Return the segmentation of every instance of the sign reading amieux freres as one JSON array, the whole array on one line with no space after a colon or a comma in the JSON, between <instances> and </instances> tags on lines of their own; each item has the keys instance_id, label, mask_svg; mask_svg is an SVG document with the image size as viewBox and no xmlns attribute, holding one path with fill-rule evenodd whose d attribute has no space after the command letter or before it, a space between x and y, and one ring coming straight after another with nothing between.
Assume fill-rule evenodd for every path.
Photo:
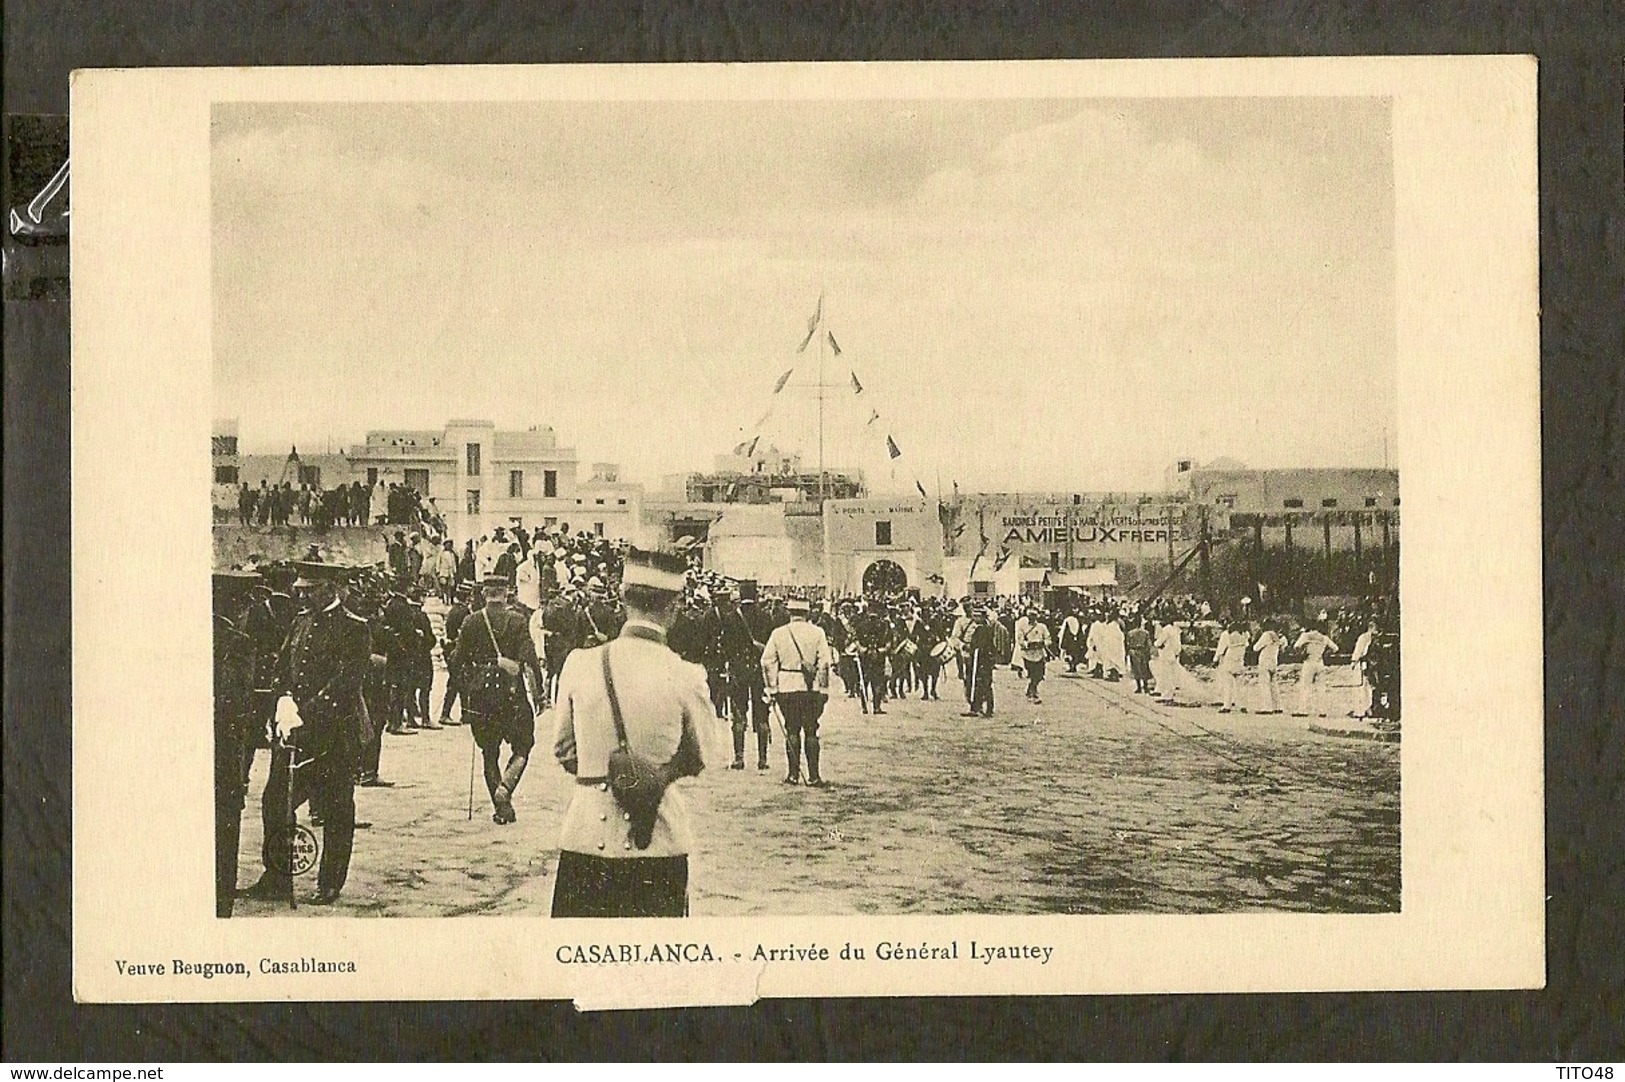
<instances>
[{"instance_id":1,"label":"sign reading amieux freres","mask_svg":"<svg viewBox=\"0 0 1625 1082\"><path fill-rule=\"evenodd\" d=\"M1136 508L1129 509L1087 509L1070 507L1001 514L998 519L1001 545L1063 547L1070 543L1097 545L1123 545L1166 544L1171 538L1177 543L1185 538L1183 522L1166 507Z\"/></svg>"},{"instance_id":2,"label":"sign reading amieux freres","mask_svg":"<svg viewBox=\"0 0 1625 1082\"><path fill-rule=\"evenodd\" d=\"M1187 548L1192 532L1186 521L1188 506L1161 501L1143 503L1136 500L1073 502L1065 496L1051 500L1014 495L970 500L959 509L959 521L965 524L958 547L975 549L979 532L987 538L991 550L1006 549L1048 562L1052 553L1059 553L1065 560L1110 559L1125 561L1168 560L1170 548Z\"/></svg>"}]
</instances>

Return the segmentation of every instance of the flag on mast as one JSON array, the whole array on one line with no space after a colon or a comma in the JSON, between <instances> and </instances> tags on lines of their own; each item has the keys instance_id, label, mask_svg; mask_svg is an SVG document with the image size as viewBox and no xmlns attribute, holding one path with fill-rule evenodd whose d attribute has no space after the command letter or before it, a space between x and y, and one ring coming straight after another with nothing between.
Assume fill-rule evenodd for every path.
<instances>
[{"instance_id":1,"label":"flag on mast","mask_svg":"<svg viewBox=\"0 0 1625 1082\"><path fill-rule=\"evenodd\" d=\"M872 410L871 415L866 424L866 426L872 426L880 417L878 410Z\"/></svg>"},{"instance_id":2,"label":"flag on mast","mask_svg":"<svg viewBox=\"0 0 1625 1082\"><path fill-rule=\"evenodd\" d=\"M1013 550L1007 548L1001 547L999 555L996 557L993 568L995 572L1002 570L1003 566L1008 562Z\"/></svg>"},{"instance_id":3,"label":"flag on mast","mask_svg":"<svg viewBox=\"0 0 1625 1082\"><path fill-rule=\"evenodd\" d=\"M979 522L980 542L980 547L971 564L967 577L969 581L973 581L976 569L981 559L985 554L989 545L990 541L985 531L985 526Z\"/></svg>"},{"instance_id":4,"label":"flag on mast","mask_svg":"<svg viewBox=\"0 0 1625 1082\"><path fill-rule=\"evenodd\" d=\"M822 304L823 296L821 292L814 314L808 319L807 334L797 350L798 353L804 352L816 333L821 321Z\"/></svg>"},{"instance_id":5,"label":"flag on mast","mask_svg":"<svg viewBox=\"0 0 1625 1082\"><path fill-rule=\"evenodd\" d=\"M892 437L888 434L886 442L889 457L894 460L900 457L902 452Z\"/></svg>"},{"instance_id":6,"label":"flag on mast","mask_svg":"<svg viewBox=\"0 0 1625 1082\"><path fill-rule=\"evenodd\" d=\"M834 356L838 357L842 355L842 351L832 332L826 332L830 346L831 346Z\"/></svg>"},{"instance_id":7,"label":"flag on mast","mask_svg":"<svg viewBox=\"0 0 1625 1082\"><path fill-rule=\"evenodd\" d=\"M851 383L856 393L859 394L863 393L863 386L854 372L850 373Z\"/></svg>"},{"instance_id":8,"label":"flag on mast","mask_svg":"<svg viewBox=\"0 0 1625 1082\"><path fill-rule=\"evenodd\" d=\"M916 487L923 499L927 498L927 494L921 482L917 479L916 483Z\"/></svg>"},{"instance_id":9,"label":"flag on mast","mask_svg":"<svg viewBox=\"0 0 1625 1082\"><path fill-rule=\"evenodd\" d=\"M751 440L746 452L745 458L749 458L753 456L761 436L757 435Z\"/></svg>"},{"instance_id":10,"label":"flag on mast","mask_svg":"<svg viewBox=\"0 0 1625 1082\"><path fill-rule=\"evenodd\" d=\"M784 388L793 373L793 368L783 373L774 386L772 393L776 395Z\"/></svg>"}]
</instances>

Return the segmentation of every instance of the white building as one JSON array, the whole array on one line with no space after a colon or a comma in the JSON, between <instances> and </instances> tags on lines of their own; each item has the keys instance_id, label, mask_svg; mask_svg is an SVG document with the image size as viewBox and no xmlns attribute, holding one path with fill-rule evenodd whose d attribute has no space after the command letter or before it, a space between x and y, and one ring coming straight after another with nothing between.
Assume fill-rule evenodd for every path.
<instances>
[{"instance_id":1,"label":"white building","mask_svg":"<svg viewBox=\"0 0 1625 1082\"><path fill-rule=\"evenodd\" d=\"M440 511L454 540L481 536L500 526L550 527L567 525L573 531L585 530L613 538L640 540L642 486L620 481L616 465L596 462L583 478L575 449L561 446L552 427L536 425L522 431L501 431L486 420L453 420L442 430L385 430L369 432L365 442L346 451L354 476L370 485L402 483L412 486Z\"/></svg>"}]
</instances>

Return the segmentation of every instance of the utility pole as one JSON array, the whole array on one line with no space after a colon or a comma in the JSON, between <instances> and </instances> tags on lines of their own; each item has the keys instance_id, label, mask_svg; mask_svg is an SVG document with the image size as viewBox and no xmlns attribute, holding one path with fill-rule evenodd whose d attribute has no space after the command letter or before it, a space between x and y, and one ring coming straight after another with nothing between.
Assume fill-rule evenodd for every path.
<instances>
[{"instance_id":1,"label":"utility pole","mask_svg":"<svg viewBox=\"0 0 1625 1082\"><path fill-rule=\"evenodd\" d=\"M1200 586L1204 600L1211 600L1210 532L1207 506L1202 504L1200 516L1199 561Z\"/></svg>"}]
</instances>

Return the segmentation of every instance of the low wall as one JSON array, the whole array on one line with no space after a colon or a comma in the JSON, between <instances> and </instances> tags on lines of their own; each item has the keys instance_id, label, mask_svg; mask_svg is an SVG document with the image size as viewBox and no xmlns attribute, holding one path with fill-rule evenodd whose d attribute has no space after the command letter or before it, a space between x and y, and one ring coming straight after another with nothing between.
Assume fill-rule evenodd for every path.
<instances>
[{"instance_id":1,"label":"low wall","mask_svg":"<svg viewBox=\"0 0 1625 1082\"><path fill-rule=\"evenodd\" d=\"M369 565L386 559L385 531L378 527L336 527L325 531L303 526L273 527L249 527L236 524L216 524L213 528L213 558L215 568L228 568L242 565L250 555L258 555L262 561L296 560L305 558L312 545L316 545L324 562Z\"/></svg>"}]
</instances>

